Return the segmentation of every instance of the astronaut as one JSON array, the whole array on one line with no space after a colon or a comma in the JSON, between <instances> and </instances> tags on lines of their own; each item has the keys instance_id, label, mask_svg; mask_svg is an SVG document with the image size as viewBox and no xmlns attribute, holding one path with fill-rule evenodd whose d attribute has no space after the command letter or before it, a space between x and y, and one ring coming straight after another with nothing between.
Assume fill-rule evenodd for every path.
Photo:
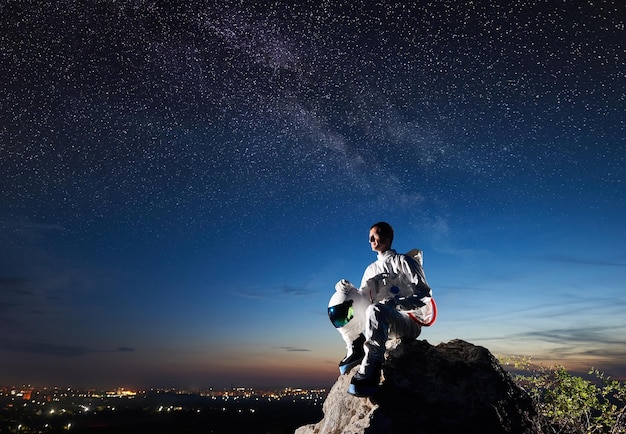
<instances>
[{"instance_id":1,"label":"astronaut","mask_svg":"<svg viewBox=\"0 0 626 434\"><path fill-rule=\"evenodd\" d=\"M393 241L393 229L387 222L379 222L370 227L369 240L372 250L377 252L377 260L369 265L365 271L359 288L354 287L349 281L342 279L335 286L336 291L329 302L328 313L332 323L337 329L346 343L347 355L339 363L340 374L344 374L359 364L357 372L353 375L348 391L352 395L366 397L374 395L379 386L386 342L389 337L415 339L420 335L422 326L431 326L436 318L436 307L422 267L422 252L415 249L406 255L399 254L390 247Z\"/></svg>"}]
</instances>

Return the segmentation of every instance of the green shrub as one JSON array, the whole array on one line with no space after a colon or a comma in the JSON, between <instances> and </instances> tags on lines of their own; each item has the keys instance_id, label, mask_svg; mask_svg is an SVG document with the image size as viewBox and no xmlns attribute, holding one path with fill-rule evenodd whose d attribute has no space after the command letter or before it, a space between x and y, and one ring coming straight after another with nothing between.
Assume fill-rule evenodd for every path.
<instances>
[{"instance_id":1,"label":"green shrub","mask_svg":"<svg viewBox=\"0 0 626 434\"><path fill-rule=\"evenodd\" d=\"M513 378L531 397L540 416L543 429L548 433L569 434L626 434L626 385L620 381L612 380L599 371L592 368L589 373L593 381L569 374L563 366L545 368L533 366L529 357L514 357L500 356L500 362L511 369Z\"/></svg>"}]
</instances>

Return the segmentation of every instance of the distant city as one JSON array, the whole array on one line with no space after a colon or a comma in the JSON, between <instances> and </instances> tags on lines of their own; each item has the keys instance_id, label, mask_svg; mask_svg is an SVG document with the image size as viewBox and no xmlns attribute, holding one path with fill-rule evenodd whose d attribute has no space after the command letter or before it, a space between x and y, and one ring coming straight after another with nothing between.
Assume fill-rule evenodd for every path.
<instances>
[{"instance_id":1,"label":"distant city","mask_svg":"<svg viewBox=\"0 0 626 434\"><path fill-rule=\"evenodd\" d=\"M258 390L242 387L234 387L229 389L185 390L170 388L163 389L133 390L122 388L107 390L23 386L0 386L0 433L128 433L231 433L235 432L280 434L291 433L299 426L319 421L322 417L322 405L328 393L326 389L287 388L275 390Z\"/></svg>"}]
</instances>

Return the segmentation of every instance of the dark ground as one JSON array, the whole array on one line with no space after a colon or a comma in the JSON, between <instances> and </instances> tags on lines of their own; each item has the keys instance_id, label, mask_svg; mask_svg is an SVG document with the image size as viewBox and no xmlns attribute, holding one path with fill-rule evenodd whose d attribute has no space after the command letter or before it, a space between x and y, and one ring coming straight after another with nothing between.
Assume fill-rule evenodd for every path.
<instances>
[{"instance_id":1,"label":"dark ground","mask_svg":"<svg viewBox=\"0 0 626 434\"><path fill-rule=\"evenodd\" d=\"M142 406L137 405L120 408L102 408L97 411L79 414L60 414L50 415L49 411L17 406L3 407L0 413L0 433L53 433L134 434L211 433L282 434L293 433L296 428L305 424L317 422L323 418L321 402L301 400L259 401L254 399L231 402L186 399L172 404L170 409L159 411L152 405ZM71 422L71 429L67 428Z\"/></svg>"}]
</instances>

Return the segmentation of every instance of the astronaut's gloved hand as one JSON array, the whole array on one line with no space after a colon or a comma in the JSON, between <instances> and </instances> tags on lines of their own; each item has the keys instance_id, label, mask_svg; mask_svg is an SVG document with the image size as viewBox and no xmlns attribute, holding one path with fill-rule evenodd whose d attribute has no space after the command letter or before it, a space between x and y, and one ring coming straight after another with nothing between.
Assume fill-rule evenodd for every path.
<instances>
[{"instance_id":1,"label":"astronaut's gloved hand","mask_svg":"<svg viewBox=\"0 0 626 434\"><path fill-rule=\"evenodd\" d=\"M356 289L349 281L345 279L342 279L336 283L335 288L336 292L341 292L345 294L347 294L353 289L357 290Z\"/></svg>"}]
</instances>

